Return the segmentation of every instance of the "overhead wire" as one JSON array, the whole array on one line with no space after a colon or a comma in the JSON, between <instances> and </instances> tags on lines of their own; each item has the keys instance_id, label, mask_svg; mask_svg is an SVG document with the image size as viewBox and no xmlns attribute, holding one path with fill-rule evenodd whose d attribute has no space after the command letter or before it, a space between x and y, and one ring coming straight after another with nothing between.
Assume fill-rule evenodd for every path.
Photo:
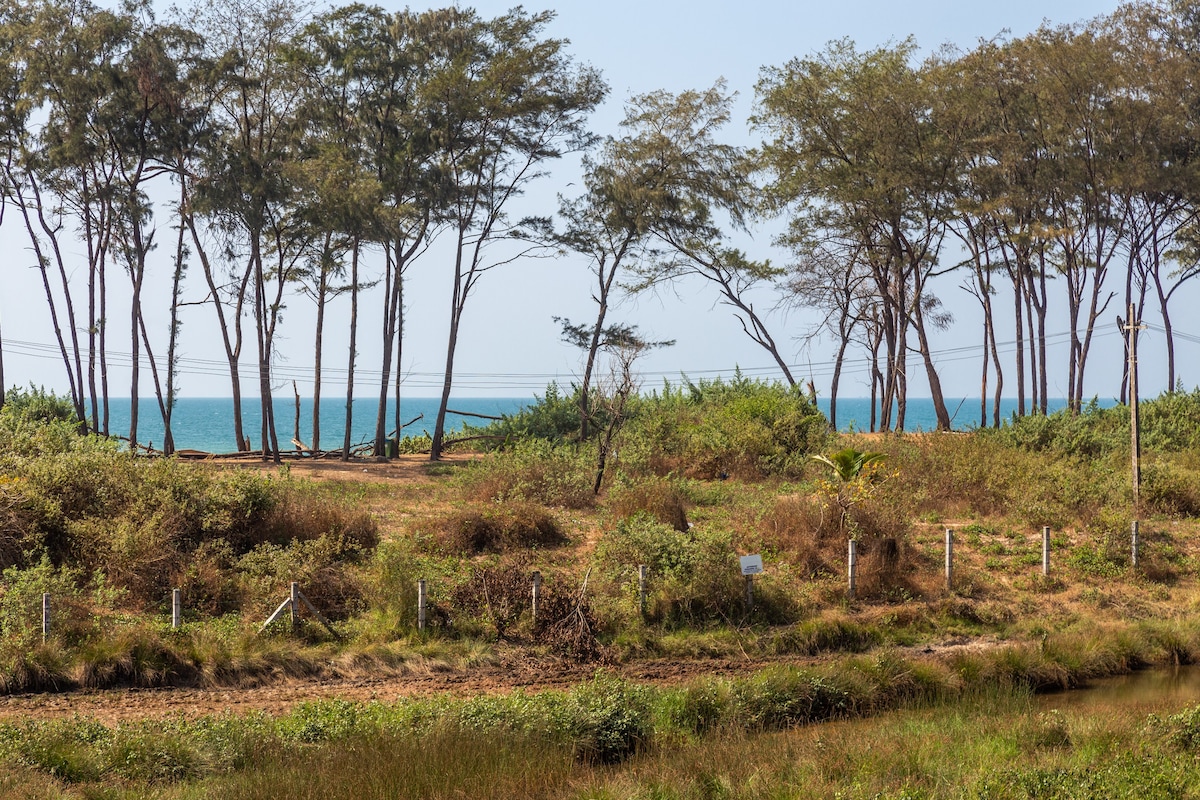
<instances>
[{"instance_id":1,"label":"overhead wire","mask_svg":"<svg viewBox=\"0 0 1200 800\"><path fill-rule=\"evenodd\" d=\"M459 389L528 391L537 391L545 388L548 383L577 377L559 372L463 372L454 373L454 383ZM639 371L640 377L678 384L690 379L740 374L750 377L782 377L782 371L778 365L734 367ZM811 380L831 377L837 371L843 376L867 374L873 369L872 360L866 357L844 359L839 369L834 359L788 365L788 369ZM179 356L176 361L177 374L200 377L230 377L230 364L224 360ZM43 360L61 360L62 354L57 344L5 338L2 344L5 352ZM937 363L948 363L978 359L985 344L979 343L934 349L930 354ZM271 366L272 377L279 381L313 382L316 374L315 367L276 361ZM444 372L409 370L403 373L402 384L411 388L440 388L444 381ZM132 354L124 351L106 350L104 356L108 367L129 368L133 362ZM382 370L355 366L356 381L377 385L382 379ZM322 381L348 378L349 369L341 366L322 366ZM1071 331L1060 331L1044 336L1046 346L1056 346L1070 340ZM253 364L238 364L238 375L241 380L257 379L257 372ZM995 343L998 353L1010 354L1016 351L1020 343L1014 339ZM1108 338L1120 332L1106 328L1093 329L1093 338ZM1200 336L1174 331L1176 338L1200 344ZM144 353L139 353L139 367L149 369L152 360ZM160 362L157 366L161 373L166 367ZM1149 329L1163 330L1157 326L1146 325ZM84 349L79 357L87 357Z\"/></svg>"}]
</instances>

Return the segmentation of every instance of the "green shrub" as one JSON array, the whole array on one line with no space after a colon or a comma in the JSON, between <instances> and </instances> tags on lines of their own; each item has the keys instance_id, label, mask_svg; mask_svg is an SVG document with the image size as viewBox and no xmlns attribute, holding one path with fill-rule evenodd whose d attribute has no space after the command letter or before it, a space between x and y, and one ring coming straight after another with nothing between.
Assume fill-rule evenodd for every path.
<instances>
[{"instance_id":1,"label":"green shrub","mask_svg":"<svg viewBox=\"0 0 1200 800\"><path fill-rule=\"evenodd\" d=\"M663 475L671 472L708 479L731 475L750 478L774 475L800 475L808 454L821 448L828 436L828 421L798 388L738 376L728 382L720 380L689 382L678 389L665 384L660 392L636 399L626 427L623 453L627 462Z\"/></svg>"},{"instance_id":2,"label":"green shrub","mask_svg":"<svg viewBox=\"0 0 1200 800\"><path fill-rule=\"evenodd\" d=\"M468 495L477 500L503 502L521 501L568 508L588 508L594 504L595 463L588 450L578 450L569 446L557 446L542 440L531 440L518 443L510 449L494 453L472 463L463 470L460 479Z\"/></svg>"},{"instance_id":3,"label":"green shrub","mask_svg":"<svg viewBox=\"0 0 1200 800\"><path fill-rule=\"evenodd\" d=\"M1167 720L1167 740L1174 747L1189 752L1197 751L1200 747L1200 705L1196 705L1170 716Z\"/></svg>"},{"instance_id":4,"label":"green shrub","mask_svg":"<svg viewBox=\"0 0 1200 800\"><path fill-rule=\"evenodd\" d=\"M612 764L620 762L634 754L648 742L652 731L648 691L615 677L599 674L591 681L570 692L561 711L566 730L578 759L590 763Z\"/></svg>"},{"instance_id":5,"label":"green shrub","mask_svg":"<svg viewBox=\"0 0 1200 800\"><path fill-rule=\"evenodd\" d=\"M548 385L544 396L536 398L536 402L511 415L505 414L502 419L482 427L467 426L470 433L499 437L504 443L500 447L510 446L515 442L530 439L539 439L556 444L578 440L581 422L580 402L581 388L573 384L570 392L564 392L555 382ZM604 423L605 419L593 417L594 423L592 430L597 431Z\"/></svg>"},{"instance_id":6,"label":"green shrub","mask_svg":"<svg viewBox=\"0 0 1200 800\"><path fill-rule=\"evenodd\" d=\"M596 557L602 574L609 583L610 591L621 602L623 614L635 613L637 596L637 569L640 564L648 567L648 614L652 619L673 622L725 619L743 611L743 586L731 534L725 531L697 529L681 532L641 514L618 523L615 530L605 533L597 547Z\"/></svg>"},{"instance_id":7,"label":"green shrub","mask_svg":"<svg viewBox=\"0 0 1200 800\"><path fill-rule=\"evenodd\" d=\"M236 566L247 604L258 613L268 612L286 596L290 582L296 581L305 595L327 617L341 618L361 608L363 591L353 565L363 560L365 553L361 545L343 535L329 534L308 541L294 540L285 546L266 543L260 545L241 557Z\"/></svg>"},{"instance_id":8,"label":"green shrub","mask_svg":"<svg viewBox=\"0 0 1200 800\"><path fill-rule=\"evenodd\" d=\"M802 724L827 720L848 714L851 709L852 697L843 689L836 686L827 678L794 667L780 667L765 670L748 679L736 682L733 688L736 705L734 713L740 724L751 730L778 730Z\"/></svg>"}]
</instances>

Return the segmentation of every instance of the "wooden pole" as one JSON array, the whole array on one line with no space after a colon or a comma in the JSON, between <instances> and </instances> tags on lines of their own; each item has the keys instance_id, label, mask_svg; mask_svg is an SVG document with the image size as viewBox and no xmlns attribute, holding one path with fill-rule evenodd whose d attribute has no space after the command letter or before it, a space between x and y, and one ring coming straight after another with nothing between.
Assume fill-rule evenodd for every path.
<instances>
[{"instance_id":1,"label":"wooden pole","mask_svg":"<svg viewBox=\"0 0 1200 800\"><path fill-rule=\"evenodd\" d=\"M422 631L425 630L426 624L427 605L426 582L425 578L418 581L418 629Z\"/></svg>"},{"instance_id":2,"label":"wooden pole","mask_svg":"<svg viewBox=\"0 0 1200 800\"><path fill-rule=\"evenodd\" d=\"M949 528L945 529L945 583L947 591L952 591L953 587L953 530Z\"/></svg>"},{"instance_id":3,"label":"wooden pole","mask_svg":"<svg viewBox=\"0 0 1200 800\"><path fill-rule=\"evenodd\" d=\"M541 595L542 577L540 571L534 571L532 575L532 621L536 624L539 615Z\"/></svg>"},{"instance_id":4,"label":"wooden pole","mask_svg":"<svg viewBox=\"0 0 1200 800\"><path fill-rule=\"evenodd\" d=\"M854 599L856 594L856 568L857 564L856 547L856 541L852 539L848 541L848 599Z\"/></svg>"},{"instance_id":5,"label":"wooden pole","mask_svg":"<svg viewBox=\"0 0 1200 800\"><path fill-rule=\"evenodd\" d=\"M181 590L175 587L172 591L172 629L178 629L181 624Z\"/></svg>"},{"instance_id":6,"label":"wooden pole","mask_svg":"<svg viewBox=\"0 0 1200 800\"><path fill-rule=\"evenodd\" d=\"M299 623L299 592L298 583L294 581L290 583L290 595L289 599L290 609L290 618L293 629L297 627Z\"/></svg>"},{"instance_id":7,"label":"wooden pole","mask_svg":"<svg viewBox=\"0 0 1200 800\"><path fill-rule=\"evenodd\" d=\"M1047 577L1050 573L1050 526L1043 526L1042 533L1042 575Z\"/></svg>"},{"instance_id":8,"label":"wooden pole","mask_svg":"<svg viewBox=\"0 0 1200 800\"><path fill-rule=\"evenodd\" d=\"M47 641L50 634L51 622L51 614L50 593L42 593L42 632L43 644Z\"/></svg>"},{"instance_id":9,"label":"wooden pole","mask_svg":"<svg viewBox=\"0 0 1200 800\"><path fill-rule=\"evenodd\" d=\"M1132 520L1131 533L1131 558L1132 566L1137 567L1139 563L1140 550L1139 527L1139 520Z\"/></svg>"},{"instance_id":10,"label":"wooden pole","mask_svg":"<svg viewBox=\"0 0 1200 800\"><path fill-rule=\"evenodd\" d=\"M643 620L646 616L646 593L648 566L643 564L638 566L638 582L639 604L639 613Z\"/></svg>"},{"instance_id":11,"label":"wooden pole","mask_svg":"<svg viewBox=\"0 0 1200 800\"><path fill-rule=\"evenodd\" d=\"M753 575L745 575L745 592L747 611L752 613L754 606L753 581Z\"/></svg>"},{"instance_id":12,"label":"wooden pole","mask_svg":"<svg viewBox=\"0 0 1200 800\"><path fill-rule=\"evenodd\" d=\"M1134 517L1137 518L1140 506L1140 439L1137 356L1137 332L1143 327L1134 319L1135 305L1130 302L1127 321L1128 343L1129 402L1131 437L1131 475Z\"/></svg>"}]
</instances>

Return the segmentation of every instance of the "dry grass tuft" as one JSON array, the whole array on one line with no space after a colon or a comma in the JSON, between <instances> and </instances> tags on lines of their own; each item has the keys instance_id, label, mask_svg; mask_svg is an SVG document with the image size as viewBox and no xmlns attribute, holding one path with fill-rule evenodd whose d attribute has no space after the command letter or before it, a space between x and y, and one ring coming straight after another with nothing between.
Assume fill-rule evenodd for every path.
<instances>
[{"instance_id":1,"label":"dry grass tuft","mask_svg":"<svg viewBox=\"0 0 1200 800\"><path fill-rule=\"evenodd\" d=\"M452 553L471 555L488 552L495 553L559 546L568 540L553 515L539 505L518 502L477 506L453 513L439 524L438 542L443 548Z\"/></svg>"},{"instance_id":2,"label":"dry grass tuft","mask_svg":"<svg viewBox=\"0 0 1200 800\"><path fill-rule=\"evenodd\" d=\"M621 482L609 491L608 508L619 518L628 520L641 512L681 533L689 529L683 494L675 483L668 478L651 477L634 482Z\"/></svg>"}]
</instances>

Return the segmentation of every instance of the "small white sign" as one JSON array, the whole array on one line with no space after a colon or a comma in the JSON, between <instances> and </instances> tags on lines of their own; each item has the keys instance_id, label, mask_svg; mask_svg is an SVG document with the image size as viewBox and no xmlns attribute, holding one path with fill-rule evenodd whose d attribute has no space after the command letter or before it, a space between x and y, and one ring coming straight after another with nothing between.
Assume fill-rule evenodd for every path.
<instances>
[{"instance_id":1,"label":"small white sign","mask_svg":"<svg viewBox=\"0 0 1200 800\"><path fill-rule=\"evenodd\" d=\"M744 576L760 574L763 572L763 563L761 555L755 554L754 555L740 556L739 559L741 567L741 572Z\"/></svg>"}]
</instances>

